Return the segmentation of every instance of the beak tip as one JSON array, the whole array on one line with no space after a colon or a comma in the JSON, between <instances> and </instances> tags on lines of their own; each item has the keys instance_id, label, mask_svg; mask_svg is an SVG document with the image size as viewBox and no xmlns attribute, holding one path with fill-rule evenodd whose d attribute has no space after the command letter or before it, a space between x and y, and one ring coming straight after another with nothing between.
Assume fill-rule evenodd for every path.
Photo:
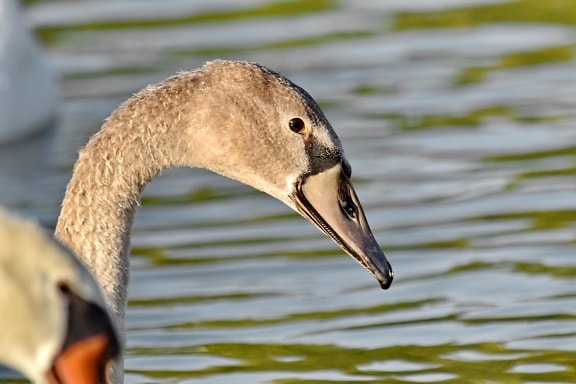
<instances>
[{"instance_id":1,"label":"beak tip","mask_svg":"<svg viewBox=\"0 0 576 384\"><path fill-rule=\"evenodd\" d=\"M389 289L393 281L394 277L394 273L391 266L389 262L387 262L387 267L386 274L384 274L380 277L378 279L379 284L381 288L381 289L385 290Z\"/></svg>"},{"instance_id":2,"label":"beak tip","mask_svg":"<svg viewBox=\"0 0 576 384\"><path fill-rule=\"evenodd\" d=\"M384 280L379 280L379 284L382 290L388 290L390 288L392 281L392 279L388 279Z\"/></svg>"}]
</instances>

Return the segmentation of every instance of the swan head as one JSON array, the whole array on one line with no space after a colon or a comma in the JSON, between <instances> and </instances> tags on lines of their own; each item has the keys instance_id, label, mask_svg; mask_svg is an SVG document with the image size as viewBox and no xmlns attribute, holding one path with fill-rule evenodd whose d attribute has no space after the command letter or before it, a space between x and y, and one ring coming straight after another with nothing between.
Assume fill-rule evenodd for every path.
<instances>
[{"instance_id":1,"label":"swan head","mask_svg":"<svg viewBox=\"0 0 576 384\"><path fill-rule=\"evenodd\" d=\"M2 328L0 332L0 362L16 369L37 383L64 384L80 383L97 384L104 381L105 365L118 354L119 343L105 307L100 290L87 270L65 249L33 224L16 219L0 212L0 311L2 315Z\"/></svg>"},{"instance_id":2,"label":"swan head","mask_svg":"<svg viewBox=\"0 0 576 384\"><path fill-rule=\"evenodd\" d=\"M393 280L392 269L373 236L360 203L350 180L351 168L339 139L320 107L306 91L283 76L255 63L217 60L209 63L199 70L180 74L154 89L172 102L162 102L162 97L155 96L160 106L173 105L172 123L186 132L188 139L180 142L185 146L174 153L184 153L186 158L174 162L204 167L252 186L277 198L307 218L371 273L385 290ZM194 142L193 149L186 147L188 142Z\"/></svg>"}]
</instances>

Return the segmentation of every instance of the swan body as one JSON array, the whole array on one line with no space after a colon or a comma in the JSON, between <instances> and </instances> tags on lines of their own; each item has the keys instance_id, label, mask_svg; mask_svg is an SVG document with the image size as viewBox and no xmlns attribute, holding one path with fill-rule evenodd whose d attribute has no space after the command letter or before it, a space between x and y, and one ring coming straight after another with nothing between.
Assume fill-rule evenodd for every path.
<instances>
[{"instance_id":1,"label":"swan body","mask_svg":"<svg viewBox=\"0 0 576 384\"><path fill-rule=\"evenodd\" d=\"M19 370L36 383L87 384L97 384L104 375L104 363L118 352L118 342L113 330L111 321L105 311L105 305L98 286L86 268L65 249L33 224L7 215L0 211L0 311L2 318L0 325L0 362Z\"/></svg>"},{"instance_id":2,"label":"swan body","mask_svg":"<svg viewBox=\"0 0 576 384\"><path fill-rule=\"evenodd\" d=\"M55 116L58 97L57 89L52 72L43 57L38 45L25 22L16 0L0 0L0 117L0 143L19 139L50 125Z\"/></svg>"},{"instance_id":3,"label":"swan body","mask_svg":"<svg viewBox=\"0 0 576 384\"><path fill-rule=\"evenodd\" d=\"M216 60L197 70L184 72L141 91L118 107L80 153L66 191L56 229L56 237L76 252L88 266L103 287L109 309L116 319L119 329L123 329L128 277L129 234L140 193L147 182L163 169L176 166L203 167L261 190L281 201L310 220L368 270L384 288L388 288L393 278L391 267L374 239L350 180L351 169L339 140L320 108L308 93L284 77L256 63ZM115 380L121 381L121 373L117 373Z\"/></svg>"}]
</instances>

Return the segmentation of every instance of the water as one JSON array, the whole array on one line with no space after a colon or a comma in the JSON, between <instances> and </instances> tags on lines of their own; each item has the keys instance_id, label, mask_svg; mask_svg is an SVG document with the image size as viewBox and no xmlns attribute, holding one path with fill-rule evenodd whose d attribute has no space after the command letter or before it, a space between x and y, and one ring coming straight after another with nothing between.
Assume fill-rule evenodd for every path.
<instances>
[{"instance_id":1,"label":"water","mask_svg":"<svg viewBox=\"0 0 576 384\"><path fill-rule=\"evenodd\" d=\"M128 383L328 383L332 382L425 383L576 383L576 117L576 71L574 56L575 1L322 1L312 2L220 1L163 1L140 1L38 2L28 8L28 15L48 45L47 54L62 74L61 122L54 132L2 150L2 170L0 203L38 217L47 227L53 226L76 152L117 104L144 85L216 57L255 60L278 70L308 90L320 103L341 137L354 171L356 188L375 234L395 268L396 278L390 291L382 291L367 273L308 223L276 201L246 187L201 170L180 169L166 172L147 187L134 226L126 366Z\"/></svg>"}]
</instances>

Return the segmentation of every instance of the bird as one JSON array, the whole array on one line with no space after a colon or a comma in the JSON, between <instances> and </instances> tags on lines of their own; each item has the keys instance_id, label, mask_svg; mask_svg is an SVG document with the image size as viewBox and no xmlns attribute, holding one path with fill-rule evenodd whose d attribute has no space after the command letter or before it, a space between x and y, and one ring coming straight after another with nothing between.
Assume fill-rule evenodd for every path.
<instances>
[{"instance_id":1,"label":"bird","mask_svg":"<svg viewBox=\"0 0 576 384\"><path fill-rule=\"evenodd\" d=\"M66 189L55 231L56 238L69 247L85 262L103 288L108 308L123 338L129 267L129 236L135 212L144 186L163 169L181 166L204 168L244 183L268 194L284 203L312 222L375 277L383 289L388 289L393 279L392 268L374 237L350 180L352 170L339 139L323 112L308 92L278 73L257 63L244 61L214 60L197 69L181 72L157 84L148 86L117 107L79 153ZM117 358L112 376L114 382L122 381L122 360Z\"/></svg>"},{"instance_id":2,"label":"bird","mask_svg":"<svg viewBox=\"0 0 576 384\"><path fill-rule=\"evenodd\" d=\"M56 118L59 97L55 75L24 19L24 16L16 0L0 0L0 117L0 143L10 142L24 138L34 133L50 127Z\"/></svg>"},{"instance_id":3,"label":"bird","mask_svg":"<svg viewBox=\"0 0 576 384\"><path fill-rule=\"evenodd\" d=\"M37 384L96 384L104 381L106 364L119 353L119 341L107 312L100 288L86 268L65 248L44 232L32 221L24 220L0 210L0 311L2 318L0 325L0 362L19 371Z\"/></svg>"}]
</instances>

